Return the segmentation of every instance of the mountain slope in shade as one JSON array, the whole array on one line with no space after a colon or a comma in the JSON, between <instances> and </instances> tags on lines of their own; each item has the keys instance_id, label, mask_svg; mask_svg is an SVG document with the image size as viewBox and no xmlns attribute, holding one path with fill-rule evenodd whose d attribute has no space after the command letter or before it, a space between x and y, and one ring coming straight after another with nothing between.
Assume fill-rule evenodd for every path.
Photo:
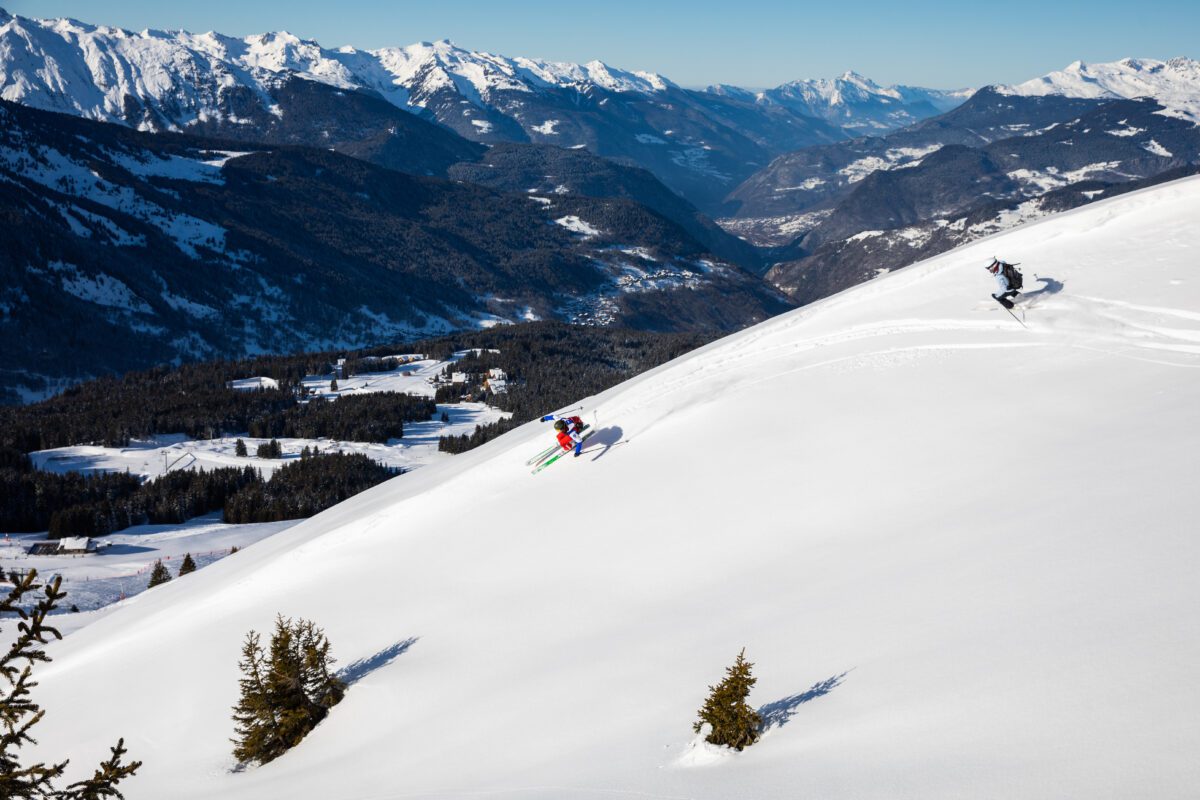
<instances>
[{"instance_id":1,"label":"mountain slope in shade","mask_svg":"<svg viewBox=\"0 0 1200 800\"><path fill-rule=\"evenodd\" d=\"M7 357L1 369L8 392L45 380L75 379L173 361L319 348L350 347L487 324L543 319L666 330L735 329L791 307L790 303L756 277L714 257L681 226L625 198L515 195L445 180L407 175L322 149L259 147L241 151L235 143L166 134L149 134L0 101L0 216L7 230L0 260L0 340Z\"/></svg>"},{"instance_id":2,"label":"mountain slope in shade","mask_svg":"<svg viewBox=\"0 0 1200 800\"><path fill-rule=\"evenodd\" d=\"M1076 61L1063 70L1021 83L997 88L1000 93L1023 96L1057 95L1081 98L1128 98L1151 97L1163 104L1165 113L1200 124L1200 61L1178 56L1167 61L1139 58L1128 58L1109 63L1093 64Z\"/></svg>"},{"instance_id":3,"label":"mountain slope in shade","mask_svg":"<svg viewBox=\"0 0 1200 800\"><path fill-rule=\"evenodd\" d=\"M31 755L71 754L74 776L117 734L146 766L124 789L128 798L419 797L595 798L598 794L705 798L897 798L1152 796L1172 800L1192 797L1197 781L1200 630L1193 492L1200 450L1200 280L1196 280L1200 179L1189 179L1091 206L981 242L741 332L583 402L598 431L586 454L531 478L524 460L548 443L547 427L534 422L464 456L391 481L180 581L147 592L48 650L55 662L38 668L36 696L48 712ZM249 629L265 630L277 612L317 620L354 681L344 701L293 751L264 767L233 774L229 740L240 642ZM707 691L744 646L759 679L751 698L772 722L762 741L740 754L696 742L690 727ZM993 284L982 268L993 254L1024 262L1030 279L1025 329L985 296Z\"/></svg>"},{"instance_id":4,"label":"mountain slope in shade","mask_svg":"<svg viewBox=\"0 0 1200 800\"><path fill-rule=\"evenodd\" d=\"M1004 96L987 86L955 109L904 129L879 136L861 137L830 145L808 148L780 156L745 181L728 196L729 204L739 218L787 217L825 206L853 191L858 183L874 173L914 167L942 147L950 145L981 147L998 140L1035 134L1070 121L1104 104L1103 100L1087 98Z\"/></svg>"},{"instance_id":5,"label":"mountain slope in shade","mask_svg":"<svg viewBox=\"0 0 1200 800\"><path fill-rule=\"evenodd\" d=\"M625 198L634 201L675 222L714 254L753 271L761 269L761 258L752 246L726 232L679 195L671 191L646 170L598 157L584 150L531 144L500 144L490 147L478 162L463 162L451 168L449 177L498 190L547 196L580 195L601 198Z\"/></svg>"}]
</instances>

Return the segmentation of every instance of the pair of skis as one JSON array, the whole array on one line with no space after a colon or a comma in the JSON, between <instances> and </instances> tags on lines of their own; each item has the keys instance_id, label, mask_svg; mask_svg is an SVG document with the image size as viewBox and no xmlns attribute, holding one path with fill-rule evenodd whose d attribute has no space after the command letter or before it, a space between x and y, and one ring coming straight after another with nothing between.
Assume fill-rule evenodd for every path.
<instances>
[{"instance_id":1,"label":"pair of skis","mask_svg":"<svg viewBox=\"0 0 1200 800\"><path fill-rule=\"evenodd\" d=\"M535 475L568 453L573 452L573 448L565 451L557 441L554 445L531 458L526 462L526 466L533 466L531 473ZM590 425L585 424L581 429L583 441L585 441L595 432Z\"/></svg>"},{"instance_id":2,"label":"pair of skis","mask_svg":"<svg viewBox=\"0 0 1200 800\"><path fill-rule=\"evenodd\" d=\"M556 443L545 450L534 456L526 461L526 466L532 466L539 463L543 460L554 454L556 451L561 449L561 445ZM581 432L589 430L591 426L585 423L581 428Z\"/></svg>"}]
</instances>

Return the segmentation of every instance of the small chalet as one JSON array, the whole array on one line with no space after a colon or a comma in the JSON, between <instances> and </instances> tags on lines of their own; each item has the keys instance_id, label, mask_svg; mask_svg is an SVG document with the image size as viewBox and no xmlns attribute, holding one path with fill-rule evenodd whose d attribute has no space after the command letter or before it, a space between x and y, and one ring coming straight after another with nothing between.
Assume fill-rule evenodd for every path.
<instances>
[{"instance_id":1,"label":"small chalet","mask_svg":"<svg viewBox=\"0 0 1200 800\"><path fill-rule=\"evenodd\" d=\"M507 377L503 370L496 368L491 368L485 381L485 386L494 394L506 393L507 389Z\"/></svg>"},{"instance_id":2,"label":"small chalet","mask_svg":"<svg viewBox=\"0 0 1200 800\"><path fill-rule=\"evenodd\" d=\"M66 537L56 540L33 542L28 551L28 555L84 555L96 553L98 549L98 543L93 539L86 537Z\"/></svg>"}]
</instances>

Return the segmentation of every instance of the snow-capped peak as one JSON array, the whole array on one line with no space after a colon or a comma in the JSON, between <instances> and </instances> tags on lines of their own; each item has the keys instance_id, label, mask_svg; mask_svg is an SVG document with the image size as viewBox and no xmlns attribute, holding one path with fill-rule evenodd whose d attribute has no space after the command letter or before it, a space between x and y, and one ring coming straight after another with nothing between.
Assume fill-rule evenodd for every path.
<instances>
[{"instance_id":1,"label":"snow-capped peak","mask_svg":"<svg viewBox=\"0 0 1200 800\"><path fill-rule=\"evenodd\" d=\"M933 114L946 111L962 103L974 90L939 90L897 85L885 87L851 69L834 78L807 79L791 81L753 95L756 102L783 106L801 114L821 118L845 127L881 131L897 128ZM735 87L719 86L708 89L714 93L748 100L749 93Z\"/></svg>"},{"instance_id":2,"label":"snow-capped peak","mask_svg":"<svg viewBox=\"0 0 1200 800\"><path fill-rule=\"evenodd\" d=\"M846 70L837 80L842 82L860 87L868 91L882 91L881 87L872 80L852 70Z\"/></svg>"},{"instance_id":3,"label":"snow-capped peak","mask_svg":"<svg viewBox=\"0 0 1200 800\"><path fill-rule=\"evenodd\" d=\"M1000 93L1027 96L1059 95L1082 98L1123 98L1152 97L1166 107L1164 113L1200 124L1200 62L1183 56L1164 61L1144 58L1125 58L1112 63L1090 64L1077 60L1063 69L1019 84L996 87Z\"/></svg>"}]
</instances>

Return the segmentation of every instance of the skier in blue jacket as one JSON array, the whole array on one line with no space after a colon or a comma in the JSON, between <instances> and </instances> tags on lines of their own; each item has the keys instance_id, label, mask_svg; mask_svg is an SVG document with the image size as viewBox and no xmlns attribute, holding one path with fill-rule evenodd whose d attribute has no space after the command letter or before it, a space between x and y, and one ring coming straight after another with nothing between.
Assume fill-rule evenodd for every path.
<instances>
[{"instance_id":1,"label":"skier in blue jacket","mask_svg":"<svg viewBox=\"0 0 1200 800\"><path fill-rule=\"evenodd\" d=\"M578 416L556 418L553 414L542 417L541 422L554 421L554 427L557 433L557 441L564 451L574 449L574 457L580 456L583 442L582 432L584 425L582 419Z\"/></svg>"},{"instance_id":2,"label":"skier in blue jacket","mask_svg":"<svg viewBox=\"0 0 1200 800\"><path fill-rule=\"evenodd\" d=\"M1018 287L1012 285L1008 275L1008 268L1016 272L1014 267L994 258L992 263L986 269L992 273L996 280L1000 292L992 294L993 298L1006 308L1011 309L1015 306L1011 299L1019 294Z\"/></svg>"}]
</instances>

